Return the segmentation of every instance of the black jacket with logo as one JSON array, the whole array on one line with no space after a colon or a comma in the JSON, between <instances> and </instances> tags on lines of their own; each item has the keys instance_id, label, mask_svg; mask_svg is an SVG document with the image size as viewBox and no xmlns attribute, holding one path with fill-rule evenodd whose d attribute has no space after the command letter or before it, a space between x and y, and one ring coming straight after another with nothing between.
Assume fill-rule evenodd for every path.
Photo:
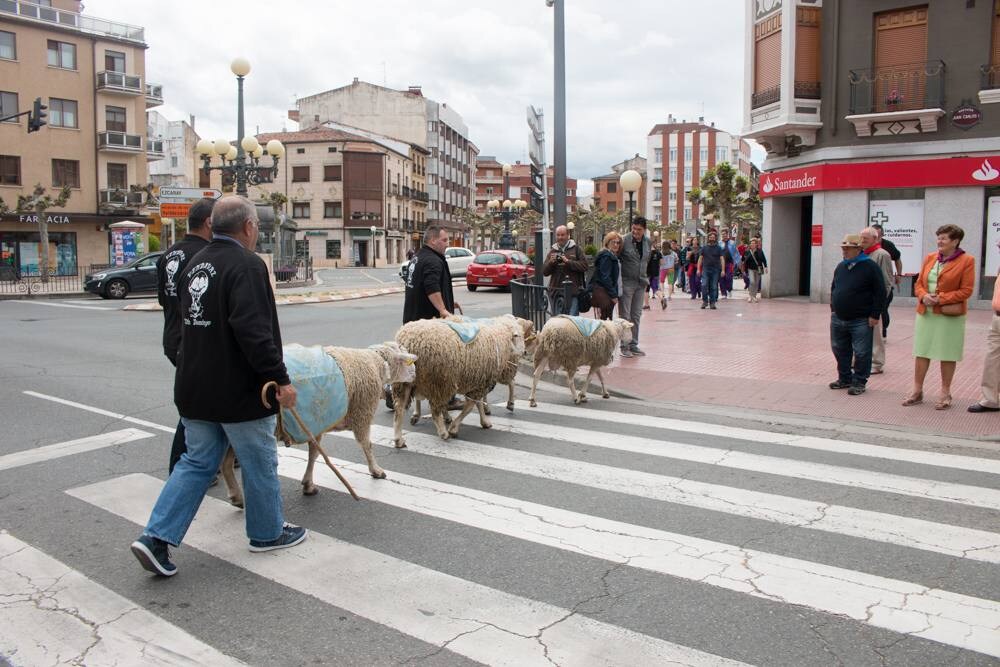
<instances>
[{"instance_id":1,"label":"black jacket with logo","mask_svg":"<svg viewBox=\"0 0 1000 667\"><path fill-rule=\"evenodd\" d=\"M201 237L188 233L184 238L170 247L157 261L157 299L163 309L164 319L163 342L164 353L174 366L180 345L182 331L180 310L179 283L188 264L192 257L210 243Z\"/></svg>"},{"instance_id":2,"label":"black jacket with logo","mask_svg":"<svg viewBox=\"0 0 1000 667\"><path fill-rule=\"evenodd\" d=\"M216 238L189 261L180 290L183 333L177 363L174 397L180 415L186 418L225 423L240 422L262 418L277 413L276 401L270 409L263 406L260 395L262 384L274 380L283 385L289 382L282 355L282 346L275 302L266 266L260 258L234 241Z\"/></svg>"},{"instance_id":3,"label":"black jacket with logo","mask_svg":"<svg viewBox=\"0 0 1000 667\"><path fill-rule=\"evenodd\" d=\"M445 257L428 246L423 246L411 261L406 283L403 318L403 323L421 319L430 319L440 316L437 309L430 301L427 295L440 292L446 311L454 313L454 300L451 275Z\"/></svg>"}]
</instances>

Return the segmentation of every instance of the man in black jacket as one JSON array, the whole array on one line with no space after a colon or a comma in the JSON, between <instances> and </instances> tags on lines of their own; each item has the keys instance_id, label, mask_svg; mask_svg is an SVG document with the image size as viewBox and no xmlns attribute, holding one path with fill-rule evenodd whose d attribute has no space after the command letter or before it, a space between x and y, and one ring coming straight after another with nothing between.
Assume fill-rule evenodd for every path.
<instances>
[{"instance_id":1,"label":"man in black jacket","mask_svg":"<svg viewBox=\"0 0 1000 667\"><path fill-rule=\"evenodd\" d=\"M555 230L555 242L551 248L546 259L543 264L543 276L549 276L548 292L552 298L552 302L556 304L555 293L562 290L563 282L568 280L572 285L570 289L571 299L567 314L575 316L579 315L578 293L585 283L585 277L588 266L587 257L580 248L570 236L568 229L565 225L560 225Z\"/></svg>"},{"instance_id":2,"label":"man in black jacket","mask_svg":"<svg viewBox=\"0 0 1000 667\"><path fill-rule=\"evenodd\" d=\"M175 401L185 426L188 447L164 485L143 534L130 547L144 569L162 576L172 576L177 570L169 558L168 545L179 546L229 445L233 447L241 463L246 499L245 520L250 552L267 551L293 546L306 539L306 529L285 523L278 479L275 432L277 406L264 407L259 393L263 384L273 380L278 386L275 397L282 407L293 408L297 397L285 369L275 303L265 263L253 253L258 234L256 208L244 198L231 196L219 200L212 212L213 241L191 260L180 284L183 333L177 358Z\"/></svg>"},{"instance_id":3,"label":"man in black jacket","mask_svg":"<svg viewBox=\"0 0 1000 667\"><path fill-rule=\"evenodd\" d=\"M832 389L847 388L850 396L864 394L871 369L873 342L873 328L879 324L886 297L886 293L882 270L862 252L860 235L846 235L841 244L844 259L835 269L831 289L831 347L837 363L838 379L828 385Z\"/></svg>"},{"instance_id":4,"label":"man in black jacket","mask_svg":"<svg viewBox=\"0 0 1000 667\"><path fill-rule=\"evenodd\" d=\"M406 283L404 303L403 323L421 319L431 319L437 317L446 317L454 313L456 309L461 313L461 306L454 301L451 275L444 253L448 245L448 230L432 223L425 230L422 247L411 261Z\"/></svg>"},{"instance_id":5,"label":"man in black jacket","mask_svg":"<svg viewBox=\"0 0 1000 667\"><path fill-rule=\"evenodd\" d=\"M181 339L181 319L179 289L179 282L191 258L211 241L211 214L215 203L214 199L203 198L191 206L188 217L188 232L182 239L169 248L159 259L157 265L157 296L164 315L163 346L164 354L176 368ZM183 422L178 422L170 454L168 471L172 473L174 466L186 449Z\"/></svg>"}]
</instances>

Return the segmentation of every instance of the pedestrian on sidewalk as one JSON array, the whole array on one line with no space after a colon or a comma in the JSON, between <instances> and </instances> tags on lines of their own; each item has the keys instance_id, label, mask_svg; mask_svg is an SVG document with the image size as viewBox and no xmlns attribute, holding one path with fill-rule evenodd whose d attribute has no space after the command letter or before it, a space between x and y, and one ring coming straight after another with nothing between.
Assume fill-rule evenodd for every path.
<instances>
[{"instance_id":1,"label":"pedestrian on sidewalk","mask_svg":"<svg viewBox=\"0 0 1000 667\"><path fill-rule=\"evenodd\" d=\"M984 362L981 385L981 397L978 402L968 407L968 411L973 413L994 412L1000 411L1000 288L1000 271L996 280L992 300L992 307L994 312L987 338L987 350ZM1000 252L1000 240L995 245Z\"/></svg>"},{"instance_id":2,"label":"pedestrian on sidewalk","mask_svg":"<svg viewBox=\"0 0 1000 667\"><path fill-rule=\"evenodd\" d=\"M622 235L615 231L611 231L606 234L603 240L603 248L595 258L595 270L591 280L592 297L591 298L592 306L598 310L601 320L612 320L615 305L617 305L620 293L620 262L619 257L623 243Z\"/></svg>"},{"instance_id":3,"label":"pedestrian on sidewalk","mask_svg":"<svg viewBox=\"0 0 1000 667\"><path fill-rule=\"evenodd\" d=\"M675 278L674 274L679 261L677 253L677 242L673 240L668 243L663 242L662 257L660 261L660 274L659 278L660 288L660 301L661 309L665 310L667 306L667 301L672 298L674 287Z\"/></svg>"},{"instance_id":4,"label":"pedestrian on sidewalk","mask_svg":"<svg viewBox=\"0 0 1000 667\"><path fill-rule=\"evenodd\" d=\"M577 243L570 237L568 229L565 225L559 225L555 231L555 242L552 246L543 265L543 276L549 276L548 292L551 299L555 304L555 295L563 289L563 282L568 280L572 284L571 291L571 301L569 305L569 314L575 316L579 315L578 292L584 285L588 262L586 256Z\"/></svg>"},{"instance_id":5,"label":"pedestrian on sidewalk","mask_svg":"<svg viewBox=\"0 0 1000 667\"><path fill-rule=\"evenodd\" d=\"M688 291L687 284L687 277L689 263L688 254L692 248L693 242L692 238L688 236L684 245L677 250L678 258L678 263L677 268L678 278L677 283L683 292Z\"/></svg>"},{"instance_id":6,"label":"pedestrian on sidewalk","mask_svg":"<svg viewBox=\"0 0 1000 667\"><path fill-rule=\"evenodd\" d=\"M886 293L886 301L890 298L893 287L892 277L893 273L891 257L887 251L882 248L879 242L879 233L872 227L867 227L860 232L861 242L863 253L879 267L882 272ZM873 335L872 366L871 374L880 374L884 372L885 358L885 340L883 330L882 318L880 316L880 323L874 328Z\"/></svg>"},{"instance_id":7,"label":"pedestrian on sidewalk","mask_svg":"<svg viewBox=\"0 0 1000 667\"><path fill-rule=\"evenodd\" d=\"M728 300L733 290L734 276L735 267L740 263L741 257L734 239L731 238L727 229L721 231L722 238L721 245L725 259L725 263L720 276L720 289L722 293L722 298Z\"/></svg>"},{"instance_id":8,"label":"pedestrian on sidewalk","mask_svg":"<svg viewBox=\"0 0 1000 667\"><path fill-rule=\"evenodd\" d=\"M647 289L644 294L644 299L643 310L650 310L650 299L655 298L661 284L660 279L660 265L663 258L663 253L659 247L651 244L650 255L646 270L648 285ZM663 243L665 248L667 243Z\"/></svg>"},{"instance_id":9,"label":"pedestrian on sidewalk","mask_svg":"<svg viewBox=\"0 0 1000 667\"><path fill-rule=\"evenodd\" d=\"M750 281L744 266L744 259L749 246L745 236L741 241L737 248L740 257L740 261L737 267L741 275L744 282L744 289L749 292L750 288Z\"/></svg>"},{"instance_id":10,"label":"pedestrian on sidewalk","mask_svg":"<svg viewBox=\"0 0 1000 667\"><path fill-rule=\"evenodd\" d=\"M187 221L187 232L182 239L167 249L157 262L157 299L163 310L164 324L162 343L165 356L176 369L177 356L181 343L182 319L179 290L184 288L179 283L191 259L211 241L211 217L215 199L203 198L193 204L190 209ZM168 462L168 474L172 472L177 462L186 449L183 421L178 420Z\"/></svg>"},{"instance_id":11,"label":"pedestrian on sidewalk","mask_svg":"<svg viewBox=\"0 0 1000 667\"><path fill-rule=\"evenodd\" d=\"M846 235L841 243L843 261L835 268L831 289L831 347L837 363L838 379L828 385L832 389L847 389L851 396L864 394L871 369L873 329L879 324L885 298L885 287L881 269L862 252L860 235Z\"/></svg>"},{"instance_id":12,"label":"pedestrian on sidewalk","mask_svg":"<svg viewBox=\"0 0 1000 667\"><path fill-rule=\"evenodd\" d=\"M748 302L759 302L760 298L759 294L761 287L762 275L767 272L767 262L764 252L760 246L758 238L751 238L747 252L743 255L743 272L748 280L748 289L750 294L748 298Z\"/></svg>"},{"instance_id":13,"label":"pedestrian on sidewalk","mask_svg":"<svg viewBox=\"0 0 1000 667\"><path fill-rule=\"evenodd\" d=\"M725 275L727 263L724 248L718 242L718 237L716 231L709 231L705 245L701 250L698 260L697 271L702 282L701 290L703 303L701 309L710 308L714 310L717 308L716 304L719 297L719 285L721 276Z\"/></svg>"},{"instance_id":14,"label":"pedestrian on sidewalk","mask_svg":"<svg viewBox=\"0 0 1000 667\"><path fill-rule=\"evenodd\" d=\"M702 283L699 271L701 252L700 242L696 237L693 241L686 256L688 263L686 267L686 271L688 278L690 297L693 301L702 297Z\"/></svg>"},{"instance_id":15,"label":"pedestrian on sidewalk","mask_svg":"<svg viewBox=\"0 0 1000 667\"><path fill-rule=\"evenodd\" d=\"M651 244L646 235L647 223L645 218L638 216L633 219L630 226L631 232L628 238L624 240L620 256L622 290L618 303L619 317L633 323L631 342L621 346L622 356L626 357L646 355L638 345L643 296L648 284L647 269L651 252Z\"/></svg>"},{"instance_id":16,"label":"pedestrian on sidewalk","mask_svg":"<svg viewBox=\"0 0 1000 667\"><path fill-rule=\"evenodd\" d=\"M893 242L885 237L883 225L873 223L872 227L877 230L879 237L879 242L882 248L889 253L894 268L893 281L890 290L885 312L882 319L882 328L883 338L887 337L887 331L890 321L890 314L889 307L893 299L895 288L900 285L903 270L900 252Z\"/></svg>"},{"instance_id":17,"label":"pedestrian on sidewalk","mask_svg":"<svg viewBox=\"0 0 1000 667\"><path fill-rule=\"evenodd\" d=\"M963 355L965 326L969 299L972 295L975 275L975 259L958 246L964 237L964 230L956 225L948 224L936 229L938 251L931 253L926 257L914 287L914 293L918 300L913 347L915 360L914 381L911 391L901 405L908 406L921 403L923 399L923 384L932 359L940 361L941 373L941 392L934 409L948 409L952 404L951 385L957 366Z\"/></svg>"},{"instance_id":18,"label":"pedestrian on sidewalk","mask_svg":"<svg viewBox=\"0 0 1000 667\"><path fill-rule=\"evenodd\" d=\"M260 397L261 386L270 381L277 382L276 402L287 409L296 406L296 392L289 379L282 357L282 345L274 297L265 263L253 252L259 235L256 207L243 197L229 196L219 199L212 212L213 240L189 262L180 290L183 330L175 383L175 401L185 426L187 447L161 491L142 535L130 547L144 569L161 576L172 576L178 570L169 557L168 545L180 545L229 446L233 447L240 460L246 498L245 521L250 551L267 551L294 546L306 538L306 529L285 523L277 467L275 429L278 406L264 407Z\"/></svg>"}]
</instances>

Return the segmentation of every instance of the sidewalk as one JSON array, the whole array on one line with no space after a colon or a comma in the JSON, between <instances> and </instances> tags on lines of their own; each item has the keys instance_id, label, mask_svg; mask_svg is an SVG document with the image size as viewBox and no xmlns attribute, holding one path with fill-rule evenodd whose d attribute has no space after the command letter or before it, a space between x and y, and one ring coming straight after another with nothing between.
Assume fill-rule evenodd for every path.
<instances>
[{"instance_id":1,"label":"sidewalk","mask_svg":"<svg viewBox=\"0 0 1000 667\"><path fill-rule=\"evenodd\" d=\"M940 385L939 364L933 362L925 384L925 404L903 408L901 402L911 387L913 371L912 342L915 308L903 305L891 309L885 374L871 376L866 394L855 397L828 388L828 383L836 379L836 368L829 341L829 304L814 304L799 298L763 299L761 303L747 304L745 291L738 289L730 300L720 300L716 311L700 309L700 302L677 290L666 312L657 304L643 314L640 332L640 347L648 356L615 359L606 376L608 386L643 399L717 405L724 411L727 407L802 415L844 421L866 422L967 438L1000 439L1000 413L968 414L966 407L977 401L991 311L975 310L968 314L964 354L952 386L953 406L945 411L933 409Z\"/></svg>"}]
</instances>

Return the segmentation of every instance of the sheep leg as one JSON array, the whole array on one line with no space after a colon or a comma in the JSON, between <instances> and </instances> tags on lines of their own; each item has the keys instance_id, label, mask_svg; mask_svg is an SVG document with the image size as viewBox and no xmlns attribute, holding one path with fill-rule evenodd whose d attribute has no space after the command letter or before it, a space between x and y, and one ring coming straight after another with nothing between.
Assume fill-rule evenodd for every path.
<instances>
[{"instance_id":1,"label":"sheep leg","mask_svg":"<svg viewBox=\"0 0 1000 667\"><path fill-rule=\"evenodd\" d=\"M318 450L312 442L310 442L308 452L308 460L306 469L301 482L303 488L302 491L303 495L310 496L318 494L318 487L314 484L313 475L315 461L318 455Z\"/></svg>"},{"instance_id":2,"label":"sheep leg","mask_svg":"<svg viewBox=\"0 0 1000 667\"><path fill-rule=\"evenodd\" d=\"M448 428L445 423L444 415L447 413L447 403L440 407L436 407L432 402L431 407L431 412L432 420L439 436L444 440L449 439L450 435Z\"/></svg>"},{"instance_id":3,"label":"sheep leg","mask_svg":"<svg viewBox=\"0 0 1000 667\"><path fill-rule=\"evenodd\" d=\"M480 424L483 429L488 429L492 428L492 424L488 417L491 416L488 403L485 399L475 402L478 408L480 419Z\"/></svg>"},{"instance_id":4,"label":"sheep leg","mask_svg":"<svg viewBox=\"0 0 1000 667\"><path fill-rule=\"evenodd\" d=\"M567 384L572 396L574 404L578 404L582 401L581 396L577 391L575 383L575 380L577 369L573 368L571 373L569 368L566 369Z\"/></svg>"},{"instance_id":5,"label":"sheep leg","mask_svg":"<svg viewBox=\"0 0 1000 667\"><path fill-rule=\"evenodd\" d=\"M508 411L513 412L515 405L514 400L515 384L512 380L508 385L508 399L506 407ZM489 414L489 412L486 413Z\"/></svg>"},{"instance_id":6,"label":"sheep leg","mask_svg":"<svg viewBox=\"0 0 1000 667\"><path fill-rule=\"evenodd\" d=\"M462 409L457 417L453 418L448 431L451 437L457 436L459 428L463 420L476 406L477 402L470 398L466 397L465 402ZM483 428L489 428L489 426L483 426ZM481 425L483 418L481 415Z\"/></svg>"},{"instance_id":7,"label":"sheep leg","mask_svg":"<svg viewBox=\"0 0 1000 667\"><path fill-rule=\"evenodd\" d=\"M406 446L402 431L402 424L413 390L413 385L405 384L407 385L394 385L394 444L396 448L405 448Z\"/></svg>"},{"instance_id":8,"label":"sheep leg","mask_svg":"<svg viewBox=\"0 0 1000 667\"><path fill-rule=\"evenodd\" d=\"M595 372L599 372L599 369L597 369L593 366L588 368L588 372L582 387L579 395L581 402L587 402L587 397L586 393L589 388L591 378Z\"/></svg>"},{"instance_id":9,"label":"sheep leg","mask_svg":"<svg viewBox=\"0 0 1000 667\"><path fill-rule=\"evenodd\" d=\"M535 359L535 365L531 392L529 398L529 407L537 407L536 396L537 383L545 368L545 357L543 356Z\"/></svg>"},{"instance_id":10,"label":"sheep leg","mask_svg":"<svg viewBox=\"0 0 1000 667\"><path fill-rule=\"evenodd\" d=\"M413 401L414 407L410 420L410 425L416 425L419 421L421 417L422 408L421 403L421 399L414 395Z\"/></svg>"},{"instance_id":11,"label":"sheep leg","mask_svg":"<svg viewBox=\"0 0 1000 667\"><path fill-rule=\"evenodd\" d=\"M610 395L606 388L604 379L601 371L601 367L597 367L591 371L596 373L601 383L602 394L602 398L609 399Z\"/></svg>"},{"instance_id":12,"label":"sheep leg","mask_svg":"<svg viewBox=\"0 0 1000 667\"><path fill-rule=\"evenodd\" d=\"M373 454L372 445L370 438L370 423L353 429L354 436L361 448L366 459L369 470L372 477L378 479L386 479L386 472L378 465Z\"/></svg>"},{"instance_id":13,"label":"sheep leg","mask_svg":"<svg viewBox=\"0 0 1000 667\"><path fill-rule=\"evenodd\" d=\"M227 488L227 492L230 503L234 506L240 508L244 508L244 498L241 487L234 473L235 453L232 447L228 446L221 465L221 472Z\"/></svg>"}]
</instances>

